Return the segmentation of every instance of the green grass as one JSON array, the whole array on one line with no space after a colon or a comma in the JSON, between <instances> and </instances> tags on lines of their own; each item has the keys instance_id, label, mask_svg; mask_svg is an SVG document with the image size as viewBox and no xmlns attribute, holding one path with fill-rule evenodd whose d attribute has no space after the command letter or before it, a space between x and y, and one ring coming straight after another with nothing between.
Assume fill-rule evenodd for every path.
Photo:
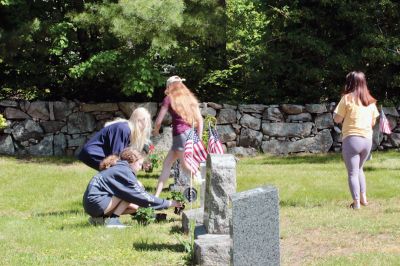
<instances>
[{"instance_id":1,"label":"green grass","mask_svg":"<svg viewBox=\"0 0 400 266\"><path fill-rule=\"evenodd\" d=\"M351 201L344 165L339 154L286 156L282 157L262 156L240 159L237 166L238 192L264 185L274 185L279 189L280 207L281 265L400 265L400 161L398 152L373 153L373 159L365 165L370 206L355 212L347 208ZM88 182L95 172L72 158L41 158L21 159L10 157L0 157L0 259L2 265L112 265L189 265L188 255L185 251L185 245L190 239L180 233L180 217L173 214L173 210L168 210L168 222L141 226L127 217L123 217L123 221L133 226L125 230L114 230L90 226L81 205L82 196ZM143 174L138 177L149 191L153 193L159 170L149 176ZM170 193L164 192L161 197L165 197Z\"/></svg>"}]
</instances>

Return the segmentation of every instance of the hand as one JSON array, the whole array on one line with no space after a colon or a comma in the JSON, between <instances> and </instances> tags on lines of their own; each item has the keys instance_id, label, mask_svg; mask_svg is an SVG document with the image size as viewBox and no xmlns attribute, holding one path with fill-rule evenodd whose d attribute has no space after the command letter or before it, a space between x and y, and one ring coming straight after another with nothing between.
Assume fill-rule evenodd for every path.
<instances>
[{"instance_id":1,"label":"hand","mask_svg":"<svg viewBox=\"0 0 400 266\"><path fill-rule=\"evenodd\" d=\"M145 161L142 166L142 168L144 171L148 171L152 166L152 163L149 161Z\"/></svg>"},{"instance_id":2,"label":"hand","mask_svg":"<svg viewBox=\"0 0 400 266\"><path fill-rule=\"evenodd\" d=\"M182 207L182 203L174 200L172 200L171 203L170 207L178 207L178 208Z\"/></svg>"},{"instance_id":3,"label":"hand","mask_svg":"<svg viewBox=\"0 0 400 266\"><path fill-rule=\"evenodd\" d=\"M158 136L159 134L159 129L155 128L154 128L152 132L153 137L154 136Z\"/></svg>"}]
</instances>

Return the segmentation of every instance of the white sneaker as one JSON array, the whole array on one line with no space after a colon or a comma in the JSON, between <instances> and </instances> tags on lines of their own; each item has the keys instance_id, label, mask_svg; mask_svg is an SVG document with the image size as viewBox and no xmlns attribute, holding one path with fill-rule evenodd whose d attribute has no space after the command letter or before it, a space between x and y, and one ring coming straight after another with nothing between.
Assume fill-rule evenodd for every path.
<instances>
[{"instance_id":1,"label":"white sneaker","mask_svg":"<svg viewBox=\"0 0 400 266\"><path fill-rule=\"evenodd\" d=\"M105 227L110 228L117 228L122 229L127 227L127 226L121 223L119 219L120 218L114 217L113 218L109 218L105 223Z\"/></svg>"}]
</instances>

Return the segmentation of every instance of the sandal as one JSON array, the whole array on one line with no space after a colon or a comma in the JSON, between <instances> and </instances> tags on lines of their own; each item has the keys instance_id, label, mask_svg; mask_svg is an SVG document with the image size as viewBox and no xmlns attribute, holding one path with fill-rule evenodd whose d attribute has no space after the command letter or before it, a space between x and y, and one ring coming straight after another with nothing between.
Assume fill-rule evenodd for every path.
<instances>
[{"instance_id":1,"label":"sandal","mask_svg":"<svg viewBox=\"0 0 400 266\"><path fill-rule=\"evenodd\" d=\"M364 206L368 206L369 205L368 201L366 202L360 202L360 204Z\"/></svg>"},{"instance_id":2,"label":"sandal","mask_svg":"<svg viewBox=\"0 0 400 266\"><path fill-rule=\"evenodd\" d=\"M360 206L357 207L354 203L354 202L350 204L349 208L351 208L355 210L358 209L360 209Z\"/></svg>"}]
</instances>

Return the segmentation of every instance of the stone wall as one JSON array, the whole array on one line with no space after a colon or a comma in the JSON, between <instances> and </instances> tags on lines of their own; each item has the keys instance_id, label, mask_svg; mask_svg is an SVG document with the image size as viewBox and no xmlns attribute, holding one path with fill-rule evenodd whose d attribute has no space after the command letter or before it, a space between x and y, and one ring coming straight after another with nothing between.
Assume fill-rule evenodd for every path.
<instances>
[{"instance_id":1,"label":"stone wall","mask_svg":"<svg viewBox=\"0 0 400 266\"><path fill-rule=\"evenodd\" d=\"M333 124L332 113L336 103L296 105L289 104L273 105L262 105L258 104L240 105L217 104L211 103L201 103L202 116L210 115L217 117L218 129L221 140L228 152L240 155L253 155L257 150L265 153L284 154L301 152L324 153L330 151L340 151L341 144L340 129ZM159 104L154 102L142 103L125 102L88 104L72 101L56 101L52 102L38 101L34 102L5 100L0 102L0 112L7 120L8 126L0 131L0 154L19 155L65 155L72 156L77 154L83 145L92 134L103 127L104 123L117 117L128 118L134 108L142 106L148 109L154 120L159 108ZM394 133L389 136L379 134L377 125L374 130L374 149L387 149L400 147L400 121L398 111L400 107L383 108ZM167 129L172 120L169 115L164 121L165 129L163 135L155 140L160 150L168 150L171 132Z\"/></svg>"}]
</instances>

